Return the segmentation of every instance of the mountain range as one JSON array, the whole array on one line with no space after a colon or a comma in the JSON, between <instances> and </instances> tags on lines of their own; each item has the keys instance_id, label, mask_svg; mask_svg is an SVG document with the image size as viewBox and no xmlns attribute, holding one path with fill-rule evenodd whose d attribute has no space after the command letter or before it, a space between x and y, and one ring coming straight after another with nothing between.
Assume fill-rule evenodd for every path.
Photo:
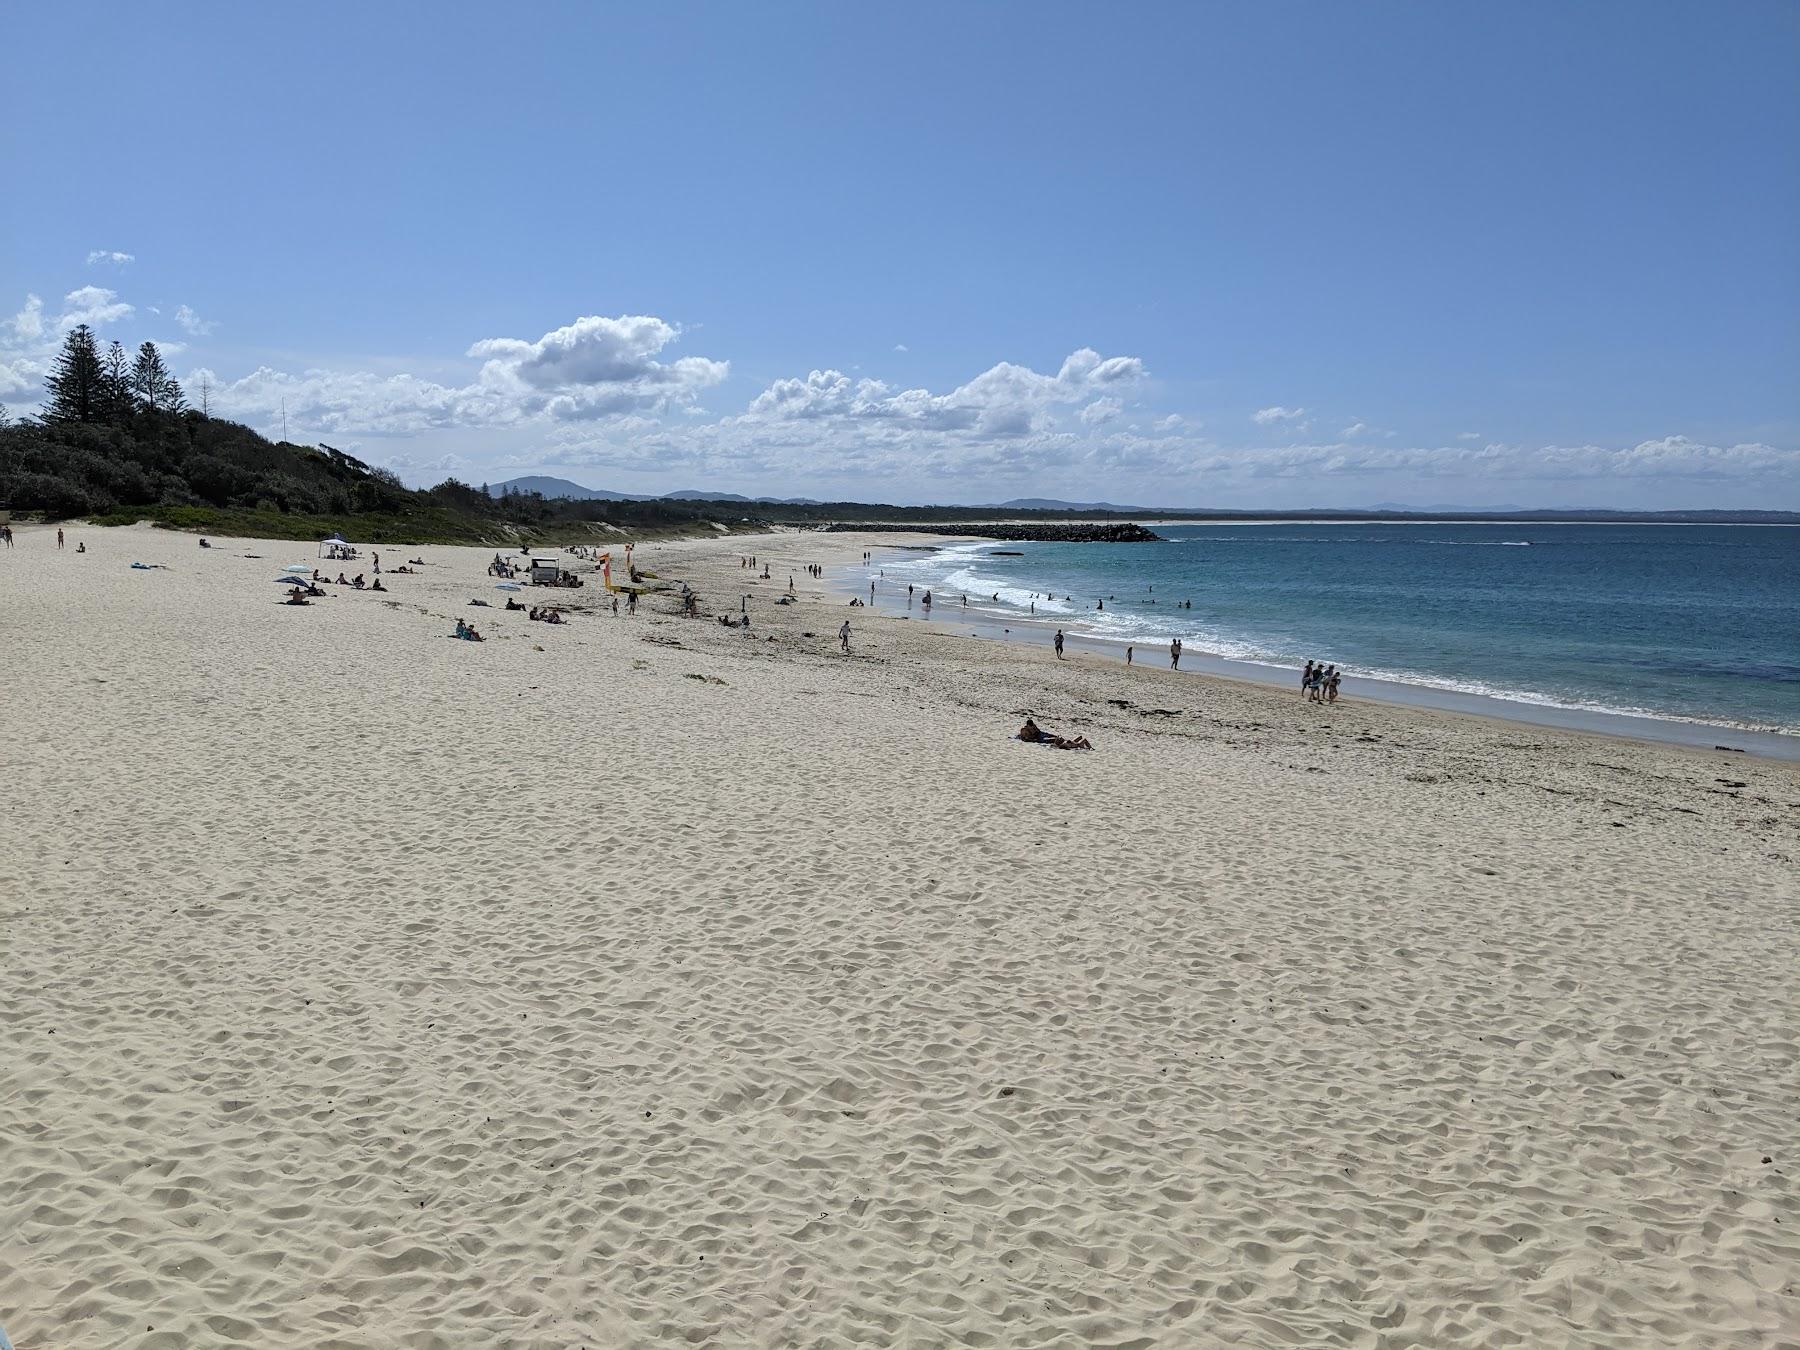
<instances>
[{"instance_id":1,"label":"mountain range","mask_svg":"<svg viewBox=\"0 0 1800 1350\"><path fill-rule=\"evenodd\" d=\"M738 494L692 490L681 490L660 494L643 494L591 488L571 481L550 476L530 475L487 486L489 494L497 498L510 493L536 493L548 499L634 501L672 500L677 501L706 501L790 505L817 505L816 499L797 497L780 498L769 496L750 497Z\"/></svg>"}]
</instances>

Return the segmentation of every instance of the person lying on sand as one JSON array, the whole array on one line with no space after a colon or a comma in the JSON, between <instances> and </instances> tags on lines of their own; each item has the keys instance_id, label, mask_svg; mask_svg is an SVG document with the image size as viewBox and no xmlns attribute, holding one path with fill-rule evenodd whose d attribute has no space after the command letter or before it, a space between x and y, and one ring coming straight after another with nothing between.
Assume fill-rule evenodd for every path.
<instances>
[{"instance_id":1,"label":"person lying on sand","mask_svg":"<svg viewBox=\"0 0 1800 1350\"><path fill-rule=\"evenodd\" d=\"M504 607L508 611L523 611L528 608L514 599L509 598Z\"/></svg>"},{"instance_id":2,"label":"person lying on sand","mask_svg":"<svg viewBox=\"0 0 1800 1350\"><path fill-rule=\"evenodd\" d=\"M1028 715L1024 724L1016 735L1016 739L1029 743L1041 744L1061 749L1080 749L1085 750L1093 748L1084 736L1066 738L1046 732L1039 728L1033 719Z\"/></svg>"}]
</instances>

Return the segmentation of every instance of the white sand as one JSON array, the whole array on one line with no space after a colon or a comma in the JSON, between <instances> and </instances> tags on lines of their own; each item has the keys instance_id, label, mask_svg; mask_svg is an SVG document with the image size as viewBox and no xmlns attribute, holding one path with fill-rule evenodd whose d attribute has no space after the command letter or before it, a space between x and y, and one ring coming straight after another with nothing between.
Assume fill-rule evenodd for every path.
<instances>
[{"instance_id":1,"label":"white sand","mask_svg":"<svg viewBox=\"0 0 1800 1350\"><path fill-rule=\"evenodd\" d=\"M383 548L384 565L423 555L427 575L290 610L270 579L311 547L79 528L64 554L38 529L0 558L6 679L0 714L0 1320L21 1350L121 1347L577 1346L1788 1345L1800 1343L1796 950L1800 768L1377 706L1308 707L1287 694L934 634L820 598L786 610L766 603L800 563L857 553L861 538L805 536L645 548L642 560L735 610L740 548L775 559L754 638L655 612L548 628L464 603L493 591L482 550ZM1024 708L1099 747L1072 755L1009 742ZM495 641L447 641L456 616L476 615ZM844 614L857 626L854 657L833 653Z\"/></svg>"}]
</instances>

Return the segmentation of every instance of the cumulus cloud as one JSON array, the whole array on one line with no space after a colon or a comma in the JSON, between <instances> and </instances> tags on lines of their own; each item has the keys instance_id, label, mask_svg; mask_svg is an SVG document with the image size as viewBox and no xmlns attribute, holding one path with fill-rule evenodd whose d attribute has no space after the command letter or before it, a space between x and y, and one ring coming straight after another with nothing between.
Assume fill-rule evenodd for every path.
<instances>
[{"instance_id":1,"label":"cumulus cloud","mask_svg":"<svg viewBox=\"0 0 1800 1350\"><path fill-rule=\"evenodd\" d=\"M1367 423L1358 420L1343 429L1340 435L1347 439L1370 433L1372 429Z\"/></svg>"},{"instance_id":2,"label":"cumulus cloud","mask_svg":"<svg viewBox=\"0 0 1800 1350\"><path fill-rule=\"evenodd\" d=\"M1123 410L1123 402L1116 397L1104 396L1081 408L1077 415L1079 421L1086 426L1097 426L1115 419L1120 416Z\"/></svg>"},{"instance_id":3,"label":"cumulus cloud","mask_svg":"<svg viewBox=\"0 0 1800 1350\"><path fill-rule=\"evenodd\" d=\"M494 426L518 419L518 406L491 391L474 386L458 388L404 374L385 375L315 369L293 374L264 366L234 381L221 380L211 369L198 368L186 376L186 388L197 388L203 377L211 386L211 404L219 415L266 427L276 422L284 408L292 426L312 434L404 435L462 426Z\"/></svg>"},{"instance_id":4,"label":"cumulus cloud","mask_svg":"<svg viewBox=\"0 0 1800 1350\"><path fill-rule=\"evenodd\" d=\"M70 292L65 296L63 313L56 319L57 327L66 330L83 323L96 328L130 316L134 311L133 306L120 300L115 292L110 289L89 285Z\"/></svg>"},{"instance_id":5,"label":"cumulus cloud","mask_svg":"<svg viewBox=\"0 0 1800 1350\"><path fill-rule=\"evenodd\" d=\"M134 255L127 252L104 250L93 250L88 253L86 260L89 266L101 265L124 266L136 261Z\"/></svg>"},{"instance_id":6,"label":"cumulus cloud","mask_svg":"<svg viewBox=\"0 0 1800 1350\"><path fill-rule=\"evenodd\" d=\"M0 400L18 397L22 395L41 391L44 372L42 363L25 356L12 357L0 353Z\"/></svg>"},{"instance_id":7,"label":"cumulus cloud","mask_svg":"<svg viewBox=\"0 0 1800 1350\"><path fill-rule=\"evenodd\" d=\"M183 304L178 307L175 316L177 323L191 335L200 336L209 335L216 326L215 322L202 319L190 306Z\"/></svg>"},{"instance_id":8,"label":"cumulus cloud","mask_svg":"<svg viewBox=\"0 0 1800 1350\"><path fill-rule=\"evenodd\" d=\"M585 420L645 408L661 411L692 402L701 392L723 381L729 373L729 363L692 355L667 362L656 359L681 331L658 317L638 315L613 318L585 316L534 341L509 338L484 339L470 346L468 356L486 358L478 379L479 385L532 411L542 410L561 420Z\"/></svg>"},{"instance_id":9,"label":"cumulus cloud","mask_svg":"<svg viewBox=\"0 0 1800 1350\"><path fill-rule=\"evenodd\" d=\"M1000 362L948 393L936 394L921 388L896 390L879 379L854 378L836 370L813 370L807 377L776 380L752 400L745 416L755 421L833 421L869 429L884 427L922 432L1012 439L1046 431L1051 415L1061 406L1083 402L1143 378L1143 364L1137 357L1104 357L1086 347L1071 354L1053 376L1014 363Z\"/></svg>"},{"instance_id":10,"label":"cumulus cloud","mask_svg":"<svg viewBox=\"0 0 1800 1350\"><path fill-rule=\"evenodd\" d=\"M41 337L44 331L43 302L39 296L28 293L25 304L10 320L9 325L16 341L32 341Z\"/></svg>"},{"instance_id":11,"label":"cumulus cloud","mask_svg":"<svg viewBox=\"0 0 1800 1350\"><path fill-rule=\"evenodd\" d=\"M222 414L262 426L272 425L285 401L290 426L318 434L402 436L437 430L507 426L540 417L551 423L592 421L634 412L664 413L689 407L701 392L726 378L729 364L694 355L667 362L659 357L680 333L674 325L650 316L589 317L530 340L491 337L472 344L466 355L484 360L468 384L447 383L406 373L388 374L315 368L296 374L264 366L235 381L222 381L212 370L192 372L187 383L194 385L203 373L213 385L213 404Z\"/></svg>"},{"instance_id":12,"label":"cumulus cloud","mask_svg":"<svg viewBox=\"0 0 1800 1350\"><path fill-rule=\"evenodd\" d=\"M895 351L901 353L906 353L910 351L910 348L904 343L897 343L894 348Z\"/></svg>"},{"instance_id":13,"label":"cumulus cloud","mask_svg":"<svg viewBox=\"0 0 1800 1350\"><path fill-rule=\"evenodd\" d=\"M1282 422L1298 420L1305 415L1305 408L1292 408L1276 405L1259 410L1252 414L1251 420L1261 426L1271 426Z\"/></svg>"}]
</instances>

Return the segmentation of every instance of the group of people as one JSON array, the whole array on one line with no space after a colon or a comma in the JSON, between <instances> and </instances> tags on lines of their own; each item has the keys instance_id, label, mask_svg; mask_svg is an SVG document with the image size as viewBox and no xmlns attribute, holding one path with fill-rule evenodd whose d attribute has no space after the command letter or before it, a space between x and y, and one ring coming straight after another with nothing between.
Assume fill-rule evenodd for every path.
<instances>
[{"instance_id":1,"label":"group of people","mask_svg":"<svg viewBox=\"0 0 1800 1350\"><path fill-rule=\"evenodd\" d=\"M1327 665L1308 660L1302 674L1301 687L1303 696L1310 701L1324 703L1334 703L1338 698L1341 673L1335 665Z\"/></svg>"},{"instance_id":2,"label":"group of people","mask_svg":"<svg viewBox=\"0 0 1800 1350\"><path fill-rule=\"evenodd\" d=\"M458 617L455 631L451 636L457 639L478 642L485 640L474 626L467 623L462 619Z\"/></svg>"},{"instance_id":3,"label":"group of people","mask_svg":"<svg viewBox=\"0 0 1800 1350\"><path fill-rule=\"evenodd\" d=\"M561 612L552 607L531 607L528 614L528 620L543 622L555 625L559 625L567 622L562 616Z\"/></svg>"},{"instance_id":4,"label":"group of people","mask_svg":"<svg viewBox=\"0 0 1800 1350\"><path fill-rule=\"evenodd\" d=\"M372 583L366 582L363 574L359 573L353 578L348 578L340 571L334 582L315 568L312 575L312 581L316 584L322 582L341 585L359 590L385 591L387 588L382 584L379 574L375 577Z\"/></svg>"}]
</instances>

